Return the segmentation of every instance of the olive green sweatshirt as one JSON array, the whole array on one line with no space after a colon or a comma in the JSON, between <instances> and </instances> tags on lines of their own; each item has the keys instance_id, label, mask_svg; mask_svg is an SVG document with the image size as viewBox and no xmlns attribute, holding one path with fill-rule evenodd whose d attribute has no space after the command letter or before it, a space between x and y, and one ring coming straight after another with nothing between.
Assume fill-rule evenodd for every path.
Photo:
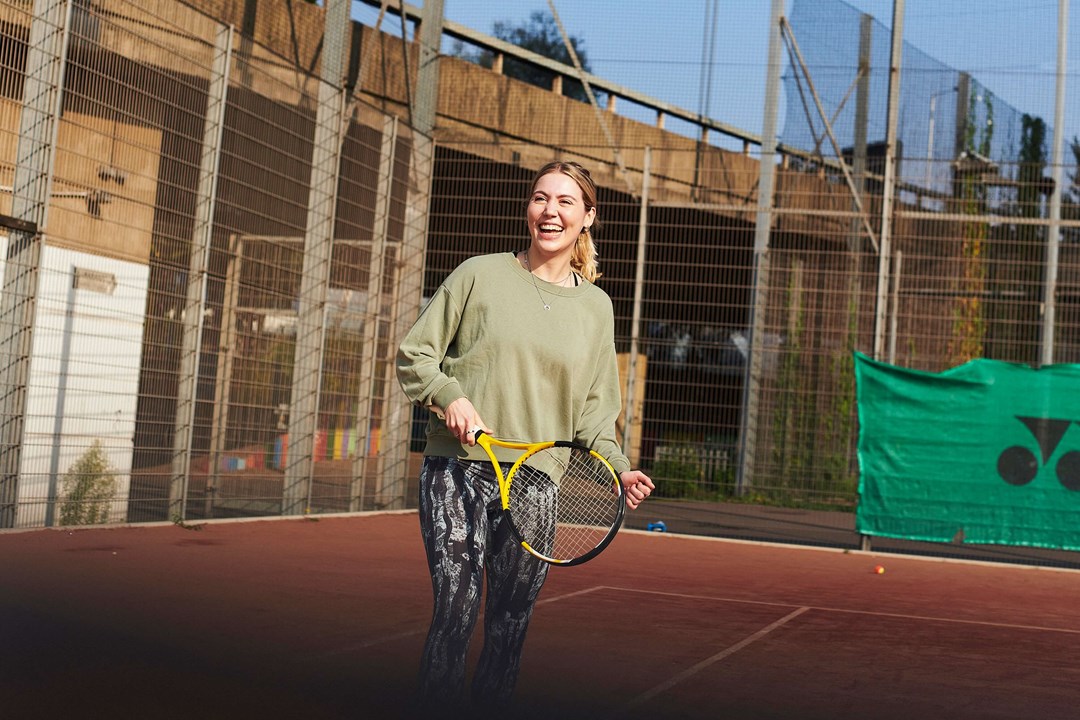
<instances>
[{"instance_id":1,"label":"olive green sweatshirt","mask_svg":"<svg viewBox=\"0 0 1080 720\"><path fill-rule=\"evenodd\" d=\"M469 258L450 274L432 297L401 344L397 356L397 376L406 396L417 405L445 408L460 397L468 397L496 438L524 442L570 439L590 447L606 457L618 473L631 469L616 440L615 423L621 407L612 304L606 293L588 281L566 288L544 282L524 269L510 252ZM482 448L463 446L433 412L428 423L425 455L487 460ZM513 461L520 452L494 448L500 460Z\"/></svg>"}]
</instances>

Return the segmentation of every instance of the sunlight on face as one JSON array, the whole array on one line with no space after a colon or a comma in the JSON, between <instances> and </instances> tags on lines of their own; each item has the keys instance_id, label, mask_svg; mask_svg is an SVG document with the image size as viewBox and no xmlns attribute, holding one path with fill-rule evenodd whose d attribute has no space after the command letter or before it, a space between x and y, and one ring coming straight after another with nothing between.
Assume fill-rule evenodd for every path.
<instances>
[{"instance_id":1,"label":"sunlight on face","mask_svg":"<svg viewBox=\"0 0 1080 720\"><path fill-rule=\"evenodd\" d=\"M545 253L557 254L572 248L581 230L591 225L595 216L595 208L586 208L580 187L571 177L559 172L551 172L541 177L537 182L530 197L527 213L528 224L534 247Z\"/></svg>"}]
</instances>

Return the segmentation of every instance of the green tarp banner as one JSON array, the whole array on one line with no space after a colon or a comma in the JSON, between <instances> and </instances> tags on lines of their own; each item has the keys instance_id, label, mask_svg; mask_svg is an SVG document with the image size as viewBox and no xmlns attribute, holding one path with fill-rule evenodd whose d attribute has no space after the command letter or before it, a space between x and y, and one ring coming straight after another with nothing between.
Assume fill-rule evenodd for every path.
<instances>
[{"instance_id":1,"label":"green tarp banner","mask_svg":"<svg viewBox=\"0 0 1080 720\"><path fill-rule=\"evenodd\" d=\"M857 512L857 529L864 534L919 540L1017 545L1080 550L1080 365L1053 365L1036 370L1028 366L988 360L976 360L938 374L894 367L855 353L859 424L860 497Z\"/></svg>"}]
</instances>

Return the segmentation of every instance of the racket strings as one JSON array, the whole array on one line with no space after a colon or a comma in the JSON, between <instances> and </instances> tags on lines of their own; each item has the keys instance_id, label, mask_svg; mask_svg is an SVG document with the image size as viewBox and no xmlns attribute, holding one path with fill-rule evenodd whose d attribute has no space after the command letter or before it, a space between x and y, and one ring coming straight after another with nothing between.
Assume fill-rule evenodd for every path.
<instances>
[{"instance_id":1,"label":"racket strings","mask_svg":"<svg viewBox=\"0 0 1080 720\"><path fill-rule=\"evenodd\" d=\"M555 447L532 453L510 479L510 506L515 525L524 540L537 551L554 559L566 561L581 557L600 545L617 525L622 498L618 479L606 464L584 449Z\"/></svg>"}]
</instances>

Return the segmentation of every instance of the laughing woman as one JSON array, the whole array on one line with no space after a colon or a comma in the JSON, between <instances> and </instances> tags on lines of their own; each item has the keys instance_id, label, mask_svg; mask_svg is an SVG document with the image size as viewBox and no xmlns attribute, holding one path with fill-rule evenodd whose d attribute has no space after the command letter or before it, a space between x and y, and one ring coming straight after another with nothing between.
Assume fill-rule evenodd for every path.
<instances>
[{"instance_id":1,"label":"laughing woman","mask_svg":"<svg viewBox=\"0 0 1080 720\"><path fill-rule=\"evenodd\" d=\"M629 463L616 440L615 422L621 407L611 299L593 283L599 276L592 232L597 226L596 187L588 171L576 162L554 162L542 168L532 182L525 210L530 242L521 252L477 256L464 261L440 286L398 349L397 376L408 399L431 410L420 480L420 524L433 584L434 612L421 663L420 695L439 704L464 702L465 665L469 639L479 615L485 566L488 586L483 647L472 685L473 702L506 704L516 684L527 627L548 568L513 542L497 542L501 513L498 484L493 469L471 432L474 427L510 440L569 439L592 448L608 458L625 486L627 506L634 509L655 489L651 480Z\"/></svg>"}]
</instances>

